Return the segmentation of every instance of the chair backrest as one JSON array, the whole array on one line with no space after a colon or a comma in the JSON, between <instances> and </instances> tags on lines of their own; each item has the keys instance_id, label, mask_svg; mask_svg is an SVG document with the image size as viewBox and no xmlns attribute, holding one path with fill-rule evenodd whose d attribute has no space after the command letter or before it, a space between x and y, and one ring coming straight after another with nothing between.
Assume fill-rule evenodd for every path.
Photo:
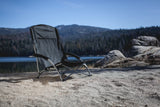
<instances>
[{"instance_id":1,"label":"chair backrest","mask_svg":"<svg viewBox=\"0 0 160 107\"><path fill-rule=\"evenodd\" d=\"M32 38L34 45L34 50L36 54L40 54L48 57L52 60L54 64L61 62L62 59L64 55L63 49L61 44L59 38L58 32L56 28L46 25L37 25L30 27L30 30ZM38 58L38 62L42 64L46 67L52 66L49 62L41 58Z\"/></svg>"}]
</instances>

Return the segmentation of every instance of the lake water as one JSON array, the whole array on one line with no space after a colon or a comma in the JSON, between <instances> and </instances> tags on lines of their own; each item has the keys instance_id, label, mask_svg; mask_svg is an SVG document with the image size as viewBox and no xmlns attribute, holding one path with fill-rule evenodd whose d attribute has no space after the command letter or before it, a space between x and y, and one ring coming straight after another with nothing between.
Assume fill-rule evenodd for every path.
<instances>
[{"instance_id":1,"label":"lake water","mask_svg":"<svg viewBox=\"0 0 160 107\"><path fill-rule=\"evenodd\" d=\"M13 62L36 62L36 58L24 57L0 57L0 63ZM84 57L79 57L83 60L98 60L104 58L103 56L88 56ZM69 60L77 60L73 57L68 57Z\"/></svg>"},{"instance_id":2,"label":"lake water","mask_svg":"<svg viewBox=\"0 0 160 107\"><path fill-rule=\"evenodd\" d=\"M23 72L33 72L37 71L36 64L36 58L24 57L0 57L0 73L8 73ZM94 56L90 57L86 56L88 57L79 57L87 63L87 65L92 65L98 60L104 58L103 56ZM73 57L70 57L67 59L72 60L77 60Z\"/></svg>"}]
</instances>

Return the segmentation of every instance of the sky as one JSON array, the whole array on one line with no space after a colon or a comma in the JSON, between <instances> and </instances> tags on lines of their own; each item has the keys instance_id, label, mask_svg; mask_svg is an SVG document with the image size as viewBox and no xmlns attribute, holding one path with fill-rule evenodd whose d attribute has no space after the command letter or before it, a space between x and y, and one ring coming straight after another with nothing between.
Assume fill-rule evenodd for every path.
<instances>
[{"instance_id":1,"label":"sky","mask_svg":"<svg viewBox=\"0 0 160 107\"><path fill-rule=\"evenodd\" d=\"M141 27L156 26L160 26L160 0L0 0L0 27L19 28L23 28L38 24L45 24L53 26L62 25L67 25L74 24L85 25L115 29L126 28L128 29Z\"/></svg>"}]
</instances>

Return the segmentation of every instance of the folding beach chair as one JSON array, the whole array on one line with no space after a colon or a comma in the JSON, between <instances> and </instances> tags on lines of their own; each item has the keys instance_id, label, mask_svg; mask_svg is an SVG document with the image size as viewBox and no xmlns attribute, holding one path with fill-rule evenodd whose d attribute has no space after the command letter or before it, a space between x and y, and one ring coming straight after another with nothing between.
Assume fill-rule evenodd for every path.
<instances>
[{"instance_id":1,"label":"folding beach chair","mask_svg":"<svg viewBox=\"0 0 160 107\"><path fill-rule=\"evenodd\" d=\"M86 64L76 55L69 53L65 53L62 46L60 42L59 35L57 29L53 27L46 25L44 25L40 24L42 25L37 25L30 27L31 36L32 36L34 50L35 54L32 56L36 57L37 67L38 73L38 78L39 78L41 74L45 71L49 71L54 68L58 73L62 81L65 80L73 74L73 73L68 74L68 76L64 76L65 72L65 71L60 70L61 67L65 68L70 69L76 66L77 66L78 69L75 70L77 70L82 67L85 67L85 69L88 73L86 74L89 76L91 76L91 73ZM72 61L67 58L69 56L74 57L78 60L76 61ZM44 69L40 71L39 66L40 65L44 65Z\"/></svg>"}]
</instances>

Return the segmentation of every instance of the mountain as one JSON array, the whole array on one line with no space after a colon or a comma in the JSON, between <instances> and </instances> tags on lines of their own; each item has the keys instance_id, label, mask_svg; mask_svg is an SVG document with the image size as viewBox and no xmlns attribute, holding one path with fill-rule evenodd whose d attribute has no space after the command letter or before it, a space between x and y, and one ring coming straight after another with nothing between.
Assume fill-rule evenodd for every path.
<instances>
[{"instance_id":1,"label":"mountain","mask_svg":"<svg viewBox=\"0 0 160 107\"><path fill-rule=\"evenodd\" d=\"M109 30L111 29L97 27L87 26L80 25L75 24L71 25L59 25L55 27L58 29L60 36L67 37L67 38L69 37L73 38L74 36L74 38L85 35L86 34L95 33L104 32ZM29 27L25 28L0 28L0 36L5 35L15 35L25 33L29 33Z\"/></svg>"},{"instance_id":2,"label":"mountain","mask_svg":"<svg viewBox=\"0 0 160 107\"><path fill-rule=\"evenodd\" d=\"M82 36L87 34L91 34L103 32L110 30L111 29L106 28L94 27L90 26L78 25L75 24L71 25L60 25L55 27L58 29L60 36L70 38L78 38Z\"/></svg>"},{"instance_id":3,"label":"mountain","mask_svg":"<svg viewBox=\"0 0 160 107\"><path fill-rule=\"evenodd\" d=\"M158 26L149 27L132 29L127 29L111 30L111 29L95 27L78 25L58 25L60 26L56 26L59 32L63 44L62 44L66 52L71 52L77 54L81 56L86 55L103 55L110 51L114 49L120 50L124 55L128 56L130 55L130 51L132 44L131 45L131 40L139 36L152 36L157 37L160 41L160 27ZM29 30L29 28L22 28L17 29L7 28L0 28L0 56L28 56L33 54L33 49L32 42Z\"/></svg>"},{"instance_id":4,"label":"mountain","mask_svg":"<svg viewBox=\"0 0 160 107\"><path fill-rule=\"evenodd\" d=\"M29 32L29 28L0 28L0 36L5 35L13 35L23 33Z\"/></svg>"}]
</instances>

